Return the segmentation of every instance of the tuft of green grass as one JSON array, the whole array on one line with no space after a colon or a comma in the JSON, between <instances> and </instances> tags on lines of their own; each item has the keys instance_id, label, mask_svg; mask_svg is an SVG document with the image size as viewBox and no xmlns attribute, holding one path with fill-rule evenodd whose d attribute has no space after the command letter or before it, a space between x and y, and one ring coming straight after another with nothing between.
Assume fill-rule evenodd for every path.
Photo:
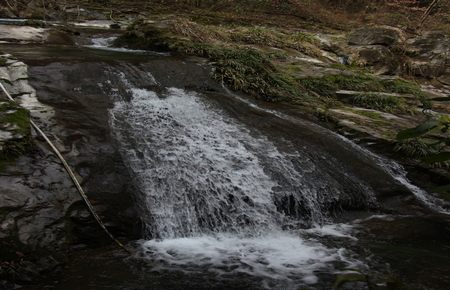
<instances>
[{"instance_id":1,"label":"tuft of green grass","mask_svg":"<svg viewBox=\"0 0 450 290\"><path fill-rule=\"evenodd\" d=\"M391 113L394 112L406 112L411 111L403 98L395 96L386 95L382 95L374 93L375 94L366 93L368 94L359 94L354 97L352 101L354 105L370 109L378 110Z\"/></svg>"},{"instance_id":2,"label":"tuft of green grass","mask_svg":"<svg viewBox=\"0 0 450 290\"><path fill-rule=\"evenodd\" d=\"M422 139L416 138L412 138L414 139L408 139L397 142L396 146L394 147L395 151L404 153L406 156L414 158L422 158L431 154L436 153L436 150L435 150L426 142Z\"/></svg>"},{"instance_id":3,"label":"tuft of green grass","mask_svg":"<svg viewBox=\"0 0 450 290\"><path fill-rule=\"evenodd\" d=\"M336 91L341 90L366 91L381 91L383 87L380 82L376 81L373 77L366 75L362 74L354 75L349 75L339 74L337 75L329 75L322 77L317 78L313 77L304 78L299 80L301 86L320 95L325 96L334 96Z\"/></svg>"},{"instance_id":4,"label":"tuft of green grass","mask_svg":"<svg viewBox=\"0 0 450 290\"><path fill-rule=\"evenodd\" d=\"M410 94L415 96L421 100L425 106L426 101L426 97L421 90L420 86L414 83L402 79L386 80L362 73L358 74L347 74L329 75L317 78L313 77L305 78L299 80L301 86L322 96L334 96L336 91L341 90L347 90L365 92L376 92L393 93Z\"/></svg>"},{"instance_id":5,"label":"tuft of green grass","mask_svg":"<svg viewBox=\"0 0 450 290\"><path fill-rule=\"evenodd\" d=\"M311 56L321 56L320 51L317 49L318 41L313 35L301 32L290 33L286 33L276 29L257 26L258 27L240 27L233 29L229 36L230 40L237 43L258 45L275 47L280 49L291 48Z\"/></svg>"},{"instance_id":6,"label":"tuft of green grass","mask_svg":"<svg viewBox=\"0 0 450 290\"><path fill-rule=\"evenodd\" d=\"M223 82L235 90L242 91L256 97L260 97L266 100L273 101L284 99L297 93L297 89L293 80L287 75L281 73L271 62L269 57L260 51L255 49L229 46L231 47L226 47L208 44L198 44L187 41L179 41L171 44L170 46L173 50L187 54L205 57L211 60L215 66L215 70L212 76L217 80Z\"/></svg>"}]
</instances>

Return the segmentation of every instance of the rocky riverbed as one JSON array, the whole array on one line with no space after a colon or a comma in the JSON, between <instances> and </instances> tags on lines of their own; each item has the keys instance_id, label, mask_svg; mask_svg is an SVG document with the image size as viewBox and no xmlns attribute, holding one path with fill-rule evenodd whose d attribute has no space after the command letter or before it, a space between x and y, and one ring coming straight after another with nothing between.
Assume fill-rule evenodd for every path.
<instances>
[{"instance_id":1,"label":"rocky riverbed","mask_svg":"<svg viewBox=\"0 0 450 290\"><path fill-rule=\"evenodd\" d=\"M146 17L125 32L109 28L116 22L102 19L61 26L58 22L40 27L24 25L0 25L0 51L6 51L0 57L0 79L18 103L0 102L0 142L2 157L0 168L0 288L13 288L22 285L75 289L90 287L123 288L167 287L178 288L188 284L198 287L240 286L207 273L205 284L200 284L204 276L195 274L191 282L183 273L148 272L147 264L123 259L122 254L112 249L109 240L93 221L60 163L43 142L29 127L29 114L47 132L75 170L95 208L113 234L126 243L143 238L142 227L146 226L140 198L139 177L133 175L111 128L110 111L119 98L132 99L136 90L149 91L169 99L168 88L174 87L207 95L212 107L218 106L257 134L264 132L279 149L298 148L311 145L348 161L343 170L351 170L365 162L370 165L359 173L374 187L378 203L371 204L351 191L348 199L337 200L332 206L336 211L335 222L349 222L362 229L348 241L345 235L327 239L325 244L339 247L349 243L355 256L377 256L368 263L375 273L363 272L338 274L322 273L324 281L319 287L348 284L341 289L397 289L418 284L420 289L443 289L449 280L445 261L449 254L446 240L441 237L448 233L448 216L437 213L409 191L415 187L406 188L390 180L389 173L381 173L376 164L357 153L342 156L341 144L334 149L319 132L304 125L294 125L292 119L308 119L339 132L376 152L382 152L405 163L416 184L428 187L446 184L449 170L426 168L393 152L396 132L420 123L425 118L421 113L427 100L432 101L432 114L448 115L450 107L441 99L449 94L449 37L445 33L432 31L413 36L398 28L387 26L369 26L344 32L333 30L323 32L316 29L296 31L299 38L291 42L283 40L294 30L258 26L254 29L243 25L231 26L212 24L164 14ZM275 72L282 72L303 85L294 88L308 97L284 99L277 103L266 103L256 92L245 84L238 88L227 78L216 78L222 60L220 49L211 53L212 48L254 50L263 63L269 58ZM131 48L164 50L164 54L143 50L128 53L123 47L114 48L110 45L117 36L116 45L125 45ZM444 211L448 209L448 202L430 195L431 205ZM430 276L420 267L406 267L396 260L409 260L430 270ZM280 208L287 212L295 208L295 200L290 196ZM243 103L249 93L260 100ZM254 279L245 280L244 288L256 285ZM218 80L237 90L236 94L223 87ZM130 78L134 87L130 89L123 78ZM239 58L227 51L227 56L239 63ZM71 17L81 13L78 6ZM333 176L341 171L323 174ZM419 82L411 81L412 74ZM197 45L203 45L199 54Z\"/></svg>"}]
</instances>

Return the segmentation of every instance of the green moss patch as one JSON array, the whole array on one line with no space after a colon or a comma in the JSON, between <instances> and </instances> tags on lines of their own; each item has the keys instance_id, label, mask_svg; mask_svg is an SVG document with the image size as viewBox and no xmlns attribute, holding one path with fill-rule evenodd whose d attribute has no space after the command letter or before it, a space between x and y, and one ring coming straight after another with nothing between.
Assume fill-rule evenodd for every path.
<instances>
[{"instance_id":1,"label":"green moss patch","mask_svg":"<svg viewBox=\"0 0 450 290\"><path fill-rule=\"evenodd\" d=\"M11 133L13 137L4 142L0 151L0 170L4 168L8 163L12 161L18 156L23 154L29 150L31 143L31 139L30 118L29 113L27 110L20 107L16 104L12 102L5 102L0 104L0 126L4 127L8 127L7 132Z\"/></svg>"}]
</instances>

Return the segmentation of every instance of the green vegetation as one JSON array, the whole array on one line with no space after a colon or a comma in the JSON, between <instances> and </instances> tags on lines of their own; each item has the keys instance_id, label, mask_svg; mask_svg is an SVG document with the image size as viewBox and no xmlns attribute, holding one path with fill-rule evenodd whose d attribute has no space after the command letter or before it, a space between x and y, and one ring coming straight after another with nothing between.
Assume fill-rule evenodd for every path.
<instances>
[{"instance_id":1,"label":"green vegetation","mask_svg":"<svg viewBox=\"0 0 450 290\"><path fill-rule=\"evenodd\" d=\"M400 131L397 136L399 142L398 149L407 153L407 154L414 155L413 157L419 158L424 162L439 167L448 167L450 164L450 152L449 148L450 144L450 137L449 133L450 123L450 117L446 115L443 115L437 118L430 118L425 122L413 128Z\"/></svg>"},{"instance_id":2,"label":"green vegetation","mask_svg":"<svg viewBox=\"0 0 450 290\"><path fill-rule=\"evenodd\" d=\"M9 140L2 144L2 147L0 151L0 171L7 165L6 164L13 160L18 156L25 153L29 148L31 144L31 136L29 118L29 113L26 109L20 108L17 104L10 102L5 102L0 104L0 124L5 125L7 124L13 128L10 132L14 134L14 138Z\"/></svg>"},{"instance_id":3,"label":"green vegetation","mask_svg":"<svg viewBox=\"0 0 450 290\"><path fill-rule=\"evenodd\" d=\"M230 35L230 40L237 43L247 44L251 44L267 46L283 49L286 48L291 48L311 56L320 56L320 50L316 48L318 42L313 35L301 32L295 32L293 33L285 32L272 28L260 27L240 27L233 29Z\"/></svg>"},{"instance_id":4,"label":"green vegetation","mask_svg":"<svg viewBox=\"0 0 450 290\"><path fill-rule=\"evenodd\" d=\"M410 111L404 99L400 97L396 96L387 95L383 95L375 93L369 93L365 94L359 94L354 97L352 101L354 105L365 108L378 110L391 113L394 112L401 112L399 113Z\"/></svg>"},{"instance_id":5,"label":"green vegetation","mask_svg":"<svg viewBox=\"0 0 450 290\"><path fill-rule=\"evenodd\" d=\"M312 77L306 78L300 80L301 85L308 89L313 91L321 95L334 96L336 91L341 90L347 90L369 92L401 93L414 95L418 97L423 94L420 88L417 84L401 79L388 80L382 79L366 74L356 74L353 73L347 74L329 75L317 78Z\"/></svg>"},{"instance_id":6,"label":"green vegetation","mask_svg":"<svg viewBox=\"0 0 450 290\"><path fill-rule=\"evenodd\" d=\"M16 132L24 136L30 134L29 119L29 112L25 109L20 107L16 104L11 102L5 102L0 104L0 112L14 111L14 113L7 114L3 114L0 118L0 124L5 123L10 123L17 126Z\"/></svg>"},{"instance_id":7,"label":"green vegetation","mask_svg":"<svg viewBox=\"0 0 450 290\"><path fill-rule=\"evenodd\" d=\"M385 122L385 120L381 115L379 112L362 110L352 109L351 110L352 112L359 115L367 117L373 120L374 121L378 121Z\"/></svg>"},{"instance_id":8,"label":"green vegetation","mask_svg":"<svg viewBox=\"0 0 450 290\"><path fill-rule=\"evenodd\" d=\"M281 55L248 46L221 42L229 36L221 29L214 30L210 27L203 27L188 21L178 21L171 24L169 31L153 27L146 27L140 36L132 30L116 41L116 45L126 45L134 47L161 50L168 50L182 54L198 56L207 58L214 63L215 69L213 76L217 81L222 81L233 89L245 92L255 97L271 101L277 101L292 97L301 93L295 81L289 75L284 73L271 61L275 58L283 56Z\"/></svg>"},{"instance_id":9,"label":"green vegetation","mask_svg":"<svg viewBox=\"0 0 450 290\"><path fill-rule=\"evenodd\" d=\"M414 139L409 139L398 141L395 147L395 151L403 152L405 154L409 157L416 158L422 158L431 154L436 153L436 150L432 147L430 143L425 140L421 139L413 138Z\"/></svg>"}]
</instances>

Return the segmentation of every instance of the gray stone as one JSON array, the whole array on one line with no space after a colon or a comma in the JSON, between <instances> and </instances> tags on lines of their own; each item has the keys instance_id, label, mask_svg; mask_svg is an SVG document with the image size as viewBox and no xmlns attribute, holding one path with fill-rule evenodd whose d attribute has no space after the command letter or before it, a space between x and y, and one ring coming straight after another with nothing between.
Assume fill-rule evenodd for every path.
<instances>
[{"instance_id":1,"label":"gray stone","mask_svg":"<svg viewBox=\"0 0 450 290\"><path fill-rule=\"evenodd\" d=\"M367 65L386 64L392 62L393 57L394 57L392 52L386 47L381 45L374 45L370 46L363 46L358 49L358 58Z\"/></svg>"},{"instance_id":2,"label":"gray stone","mask_svg":"<svg viewBox=\"0 0 450 290\"><path fill-rule=\"evenodd\" d=\"M27 202L30 198L30 196L25 193L26 192L20 191L14 192L14 194L11 194L11 191L4 188L0 188L0 209L6 210L7 209L19 208L25 206ZM18 189L18 187L15 188Z\"/></svg>"},{"instance_id":3,"label":"gray stone","mask_svg":"<svg viewBox=\"0 0 450 290\"><path fill-rule=\"evenodd\" d=\"M428 78L433 78L441 76L445 71L447 67L446 61L438 58L427 61L428 60L411 60L408 65L410 73L414 74L412 75Z\"/></svg>"},{"instance_id":4,"label":"gray stone","mask_svg":"<svg viewBox=\"0 0 450 290\"><path fill-rule=\"evenodd\" d=\"M443 32L435 32L426 33L418 37L414 38L408 40L406 50L409 55L416 56L427 57L431 57L439 55L449 57L450 42L450 38L447 34Z\"/></svg>"},{"instance_id":5,"label":"gray stone","mask_svg":"<svg viewBox=\"0 0 450 290\"><path fill-rule=\"evenodd\" d=\"M14 81L22 79L27 79L28 77L28 70L26 65L22 62L16 62L8 67L9 74L10 78L10 81L14 82Z\"/></svg>"},{"instance_id":6,"label":"gray stone","mask_svg":"<svg viewBox=\"0 0 450 290\"><path fill-rule=\"evenodd\" d=\"M30 86L27 80L24 80L20 79L15 81L10 84L5 84L5 86L9 93L13 96L17 96L27 94L35 94L35 92L34 88Z\"/></svg>"},{"instance_id":7,"label":"gray stone","mask_svg":"<svg viewBox=\"0 0 450 290\"><path fill-rule=\"evenodd\" d=\"M40 246L43 247L48 246L49 243L64 243L64 238L62 241L58 241L58 236L63 233L58 233L57 227L54 226L64 217L64 213L55 208L46 208L38 211L35 211L33 215L24 217L17 220L18 234L18 238L22 244L34 247Z\"/></svg>"},{"instance_id":8,"label":"gray stone","mask_svg":"<svg viewBox=\"0 0 450 290\"><path fill-rule=\"evenodd\" d=\"M348 37L348 43L351 45L379 45L392 46L398 43L403 42L405 38L403 32L399 29L394 27L386 26L373 26L369 27L363 27L355 30L350 33Z\"/></svg>"},{"instance_id":9,"label":"gray stone","mask_svg":"<svg viewBox=\"0 0 450 290\"><path fill-rule=\"evenodd\" d=\"M450 86L450 69L447 69L443 75L438 78L438 81L446 85Z\"/></svg>"},{"instance_id":10,"label":"gray stone","mask_svg":"<svg viewBox=\"0 0 450 290\"><path fill-rule=\"evenodd\" d=\"M11 81L11 80L8 69L5 67L0 67L0 80L6 80L9 84Z\"/></svg>"}]
</instances>

